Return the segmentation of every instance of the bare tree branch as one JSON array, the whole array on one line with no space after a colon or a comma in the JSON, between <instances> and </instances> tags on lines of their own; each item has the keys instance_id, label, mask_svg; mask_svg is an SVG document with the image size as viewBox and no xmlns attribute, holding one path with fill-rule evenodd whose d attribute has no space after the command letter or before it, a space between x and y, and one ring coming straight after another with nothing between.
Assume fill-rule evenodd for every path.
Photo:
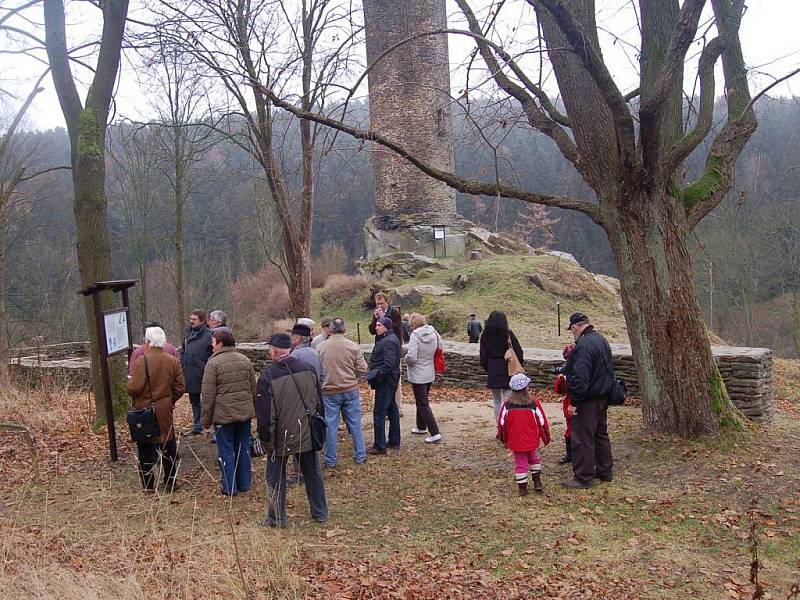
<instances>
[{"instance_id":1,"label":"bare tree branch","mask_svg":"<svg viewBox=\"0 0 800 600\"><path fill-rule=\"evenodd\" d=\"M442 171L420 160L398 144L371 130L365 131L316 113L305 111L281 99L268 89L255 82L250 84L261 89L263 94L275 105L299 117L337 129L357 139L375 142L389 149L405 159L424 173L461 192L474 195L484 195L509 197L536 204L579 211L587 215L598 224L602 224L602 217L598 206L580 199L562 196L538 194L507 185L465 180L453 174Z\"/></svg>"},{"instance_id":2,"label":"bare tree branch","mask_svg":"<svg viewBox=\"0 0 800 600\"><path fill-rule=\"evenodd\" d=\"M636 164L636 144L633 120L624 97L614 81L598 50L592 44L578 21L561 0L525 0L533 7L544 7L551 16L569 43L573 51L580 59L585 69L595 83L612 114L620 151L625 165L631 166Z\"/></svg>"},{"instance_id":3,"label":"bare tree branch","mask_svg":"<svg viewBox=\"0 0 800 600\"><path fill-rule=\"evenodd\" d=\"M715 97L715 87L714 70L716 63L724 48L724 39L717 37L710 41L703 50L699 61L698 72L700 91L700 107L695 127L677 144L670 149L665 158L665 173L673 173L681 163L702 141L708 134L713 123L713 116Z\"/></svg>"}]
</instances>

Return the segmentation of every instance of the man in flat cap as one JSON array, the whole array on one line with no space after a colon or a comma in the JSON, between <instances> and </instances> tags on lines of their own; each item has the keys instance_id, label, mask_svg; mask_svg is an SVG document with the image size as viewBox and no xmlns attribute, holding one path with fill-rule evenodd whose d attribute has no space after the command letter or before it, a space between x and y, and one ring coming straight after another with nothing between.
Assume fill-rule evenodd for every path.
<instances>
[{"instance_id":1,"label":"man in flat cap","mask_svg":"<svg viewBox=\"0 0 800 600\"><path fill-rule=\"evenodd\" d=\"M258 436L265 445L268 457L266 471L268 490L267 515L263 525L283 528L287 527L286 502L286 471L289 456L295 456L303 473L312 519L324 524L329 516L323 479L316 453L313 448L308 413L316 411L323 413L320 385L312 366L290 354L291 338L287 333L273 334L269 341L272 364L263 371L257 383L256 410Z\"/></svg>"},{"instance_id":2,"label":"man in flat cap","mask_svg":"<svg viewBox=\"0 0 800 600\"><path fill-rule=\"evenodd\" d=\"M320 384L324 383L324 370L321 363L318 351L311 347L311 327L303 323L298 319L291 332L291 353L294 357L307 363L313 367Z\"/></svg>"},{"instance_id":3,"label":"man in flat cap","mask_svg":"<svg viewBox=\"0 0 800 600\"><path fill-rule=\"evenodd\" d=\"M563 370L571 400L571 444L574 478L563 482L563 486L572 489L588 488L594 485L594 479L609 482L613 479L613 461L611 445L607 430L607 399L613 383L613 363L610 346L606 339L596 331L585 314L577 312L570 316L568 330L573 334L575 341L574 349Z\"/></svg>"}]
</instances>

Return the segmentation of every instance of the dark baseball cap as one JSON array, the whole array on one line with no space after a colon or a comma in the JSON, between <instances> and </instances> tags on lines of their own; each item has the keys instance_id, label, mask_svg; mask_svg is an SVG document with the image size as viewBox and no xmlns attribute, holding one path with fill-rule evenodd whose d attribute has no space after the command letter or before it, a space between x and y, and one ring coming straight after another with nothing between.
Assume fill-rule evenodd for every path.
<instances>
[{"instance_id":1,"label":"dark baseball cap","mask_svg":"<svg viewBox=\"0 0 800 600\"><path fill-rule=\"evenodd\" d=\"M584 313L578 312L574 312L569 318L569 324L567 328L569 330L573 326L580 323L588 322L589 318Z\"/></svg>"}]
</instances>

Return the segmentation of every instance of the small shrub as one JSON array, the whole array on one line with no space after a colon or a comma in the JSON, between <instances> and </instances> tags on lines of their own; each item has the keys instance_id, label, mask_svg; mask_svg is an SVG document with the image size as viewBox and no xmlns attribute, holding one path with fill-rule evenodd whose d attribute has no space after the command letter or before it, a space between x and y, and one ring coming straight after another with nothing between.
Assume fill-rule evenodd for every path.
<instances>
[{"instance_id":1,"label":"small shrub","mask_svg":"<svg viewBox=\"0 0 800 600\"><path fill-rule=\"evenodd\" d=\"M433 326L440 335L453 335L461 332L465 325L465 320L464 315L444 309L439 309L432 312L427 315L426 319L429 324Z\"/></svg>"},{"instance_id":2,"label":"small shrub","mask_svg":"<svg viewBox=\"0 0 800 600\"><path fill-rule=\"evenodd\" d=\"M329 276L346 272L348 259L347 253L344 247L334 241L330 240L324 243L318 256L312 258L311 273L311 283L312 287L317 288L324 286Z\"/></svg>"},{"instance_id":3,"label":"small shrub","mask_svg":"<svg viewBox=\"0 0 800 600\"><path fill-rule=\"evenodd\" d=\"M276 266L269 265L255 273L246 275L232 285L229 290L229 296L231 300L231 322L237 335L237 341L263 340L274 330L274 321L287 317L292 309L288 288Z\"/></svg>"},{"instance_id":4,"label":"small shrub","mask_svg":"<svg viewBox=\"0 0 800 600\"><path fill-rule=\"evenodd\" d=\"M367 287L367 283L363 277L338 274L334 274L329 276L326 280L322 294L322 298L326 305L331 306L340 306L349 299L356 297L364 293Z\"/></svg>"}]
</instances>

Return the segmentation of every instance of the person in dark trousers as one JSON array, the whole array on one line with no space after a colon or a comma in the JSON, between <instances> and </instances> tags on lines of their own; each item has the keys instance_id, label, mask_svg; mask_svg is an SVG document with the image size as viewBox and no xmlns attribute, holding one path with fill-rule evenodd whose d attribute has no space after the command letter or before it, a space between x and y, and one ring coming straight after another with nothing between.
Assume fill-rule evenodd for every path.
<instances>
[{"instance_id":1,"label":"person in dark trousers","mask_svg":"<svg viewBox=\"0 0 800 600\"><path fill-rule=\"evenodd\" d=\"M181 351L180 364L182 369L186 387L186 391L189 395L193 416L193 427L187 432L196 435L202 433L201 416L202 407L201 402L202 382L205 366L213 352L211 342L212 331L206 322L206 313L202 310L196 309L191 312L190 319L190 326L185 333Z\"/></svg>"},{"instance_id":2,"label":"person in dark trousers","mask_svg":"<svg viewBox=\"0 0 800 600\"><path fill-rule=\"evenodd\" d=\"M395 398L396 391L399 384L401 344L397 336L392 330L392 321L386 317L382 317L376 324L377 340L370 357L369 368L367 379L371 388L375 390L375 399L373 411L374 444L367 452L371 455L383 455L387 453L387 447L399 449L401 436L400 431L400 418L399 411ZM387 444L385 430L385 421L388 414L390 424Z\"/></svg>"},{"instance_id":3,"label":"person in dark trousers","mask_svg":"<svg viewBox=\"0 0 800 600\"><path fill-rule=\"evenodd\" d=\"M575 338L575 347L564 368L567 390L570 396L571 433L570 438L574 479L562 481L564 487L578 489L592 487L595 478L609 482L613 479L613 461L611 445L607 430L607 398L613 382L613 363L610 346L605 338L596 331L585 314L577 312L570 316L568 328Z\"/></svg>"},{"instance_id":4,"label":"person in dark trousers","mask_svg":"<svg viewBox=\"0 0 800 600\"><path fill-rule=\"evenodd\" d=\"M236 351L234 336L220 327L212 333L212 342L214 353L206 365L202 385L202 410L201 421L204 427L214 427L221 473L220 492L224 495L234 495L248 491L251 486L251 464L249 451L251 435L251 421L255 414L254 406L256 387L253 366L246 356Z\"/></svg>"},{"instance_id":5,"label":"person in dark trousers","mask_svg":"<svg viewBox=\"0 0 800 600\"><path fill-rule=\"evenodd\" d=\"M409 316L412 329L405 359L407 370L407 381L411 383L416 405L416 426L411 429L411 433L419 435L426 434L425 442L434 444L440 442L442 438L439 428L430 406L429 397L430 388L435 379L434 357L437 349L442 346L441 337L432 325L427 324L425 317L417 312Z\"/></svg>"},{"instance_id":6,"label":"person in dark trousers","mask_svg":"<svg viewBox=\"0 0 800 600\"><path fill-rule=\"evenodd\" d=\"M376 330L376 324L379 319L385 317L389 318L392 323L392 330L397 337L402 348L404 338L402 321L400 309L389 304L387 295L382 292L379 292L374 295L374 300L376 307L373 312L373 318L368 329L375 337L376 344L378 337ZM402 404L403 400L403 389L400 381L398 381L395 394L395 402L397 405L400 417L403 416Z\"/></svg>"},{"instance_id":7,"label":"person in dark trousers","mask_svg":"<svg viewBox=\"0 0 800 600\"><path fill-rule=\"evenodd\" d=\"M285 528L287 524L286 503L286 469L289 456L297 455L304 478L306 492L312 517L317 523L325 523L328 518L328 509L323 478L316 452L313 447L308 412L318 411L323 414L320 385L313 367L290 354L291 338L287 333L277 333L270 338L270 354L273 362L261 374L257 383L256 408L258 438L266 445L268 457L266 471L268 490L267 516L262 524L266 526Z\"/></svg>"},{"instance_id":8,"label":"person in dark trousers","mask_svg":"<svg viewBox=\"0 0 800 600\"><path fill-rule=\"evenodd\" d=\"M177 450L173 425L173 416L174 406L184 393L184 377L178 360L163 350L166 343L165 332L159 327L149 327L145 333L145 353L133 365L127 387L128 394L132 397L134 408L138 409L152 406L159 426L160 436L156 443L137 442L140 476L144 492L154 492L158 480L156 469L160 456L165 491L171 492L177 490Z\"/></svg>"},{"instance_id":9,"label":"person in dark trousers","mask_svg":"<svg viewBox=\"0 0 800 600\"><path fill-rule=\"evenodd\" d=\"M469 343L478 343L480 338L481 333L483 329L481 324L477 318L476 313L469 314L469 319L467 325L467 331Z\"/></svg>"},{"instance_id":10,"label":"person in dark trousers","mask_svg":"<svg viewBox=\"0 0 800 600\"><path fill-rule=\"evenodd\" d=\"M486 387L490 389L492 394L495 422L499 415L502 404L507 400L511 393L509 386L510 379L505 354L509 347L512 347L519 361L523 365L523 352L518 340L513 332L509 329L506 315L500 311L492 311L486 321L484 329L480 338L480 364L487 373L487 383Z\"/></svg>"}]
</instances>

